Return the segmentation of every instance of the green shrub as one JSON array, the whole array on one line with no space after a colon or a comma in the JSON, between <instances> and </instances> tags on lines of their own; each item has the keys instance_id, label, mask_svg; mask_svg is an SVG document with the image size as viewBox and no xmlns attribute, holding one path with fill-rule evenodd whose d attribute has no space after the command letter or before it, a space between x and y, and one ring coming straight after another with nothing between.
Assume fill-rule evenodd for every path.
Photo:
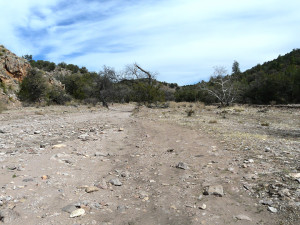
<instances>
[{"instance_id":1,"label":"green shrub","mask_svg":"<svg viewBox=\"0 0 300 225\"><path fill-rule=\"evenodd\" d=\"M48 92L47 99L48 104L53 104L64 105L66 102L71 101L71 97L67 94L65 92L62 88L57 86L54 86L50 88Z\"/></svg>"},{"instance_id":2,"label":"green shrub","mask_svg":"<svg viewBox=\"0 0 300 225\"><path fill-rule=\"evenodd\" d=\"M65 93L65 90L58 86L53 85L49 85L48 81L47 80L44 76L43 72L39 71L36 69L32 69L22 82L20 88L18 95L21 101L28 103L45 103L49 105L52 104L57 104L61 105L71 100L71 97Z\"/></svg>"},{"instance_id":3,"label":"green shrub","mask_svg":"<svg viewBox=\"0 0 300 225\"><path fill-rule=\"evenodd\" d=\"M40 102L46 98L49 89L47 81L42 72L37 70L38 69L31 69L28 74L24 79L21 84L19 94L18 92L18 97L19 97L21 101L30 102Z\"/></svg>"}]
</instances>

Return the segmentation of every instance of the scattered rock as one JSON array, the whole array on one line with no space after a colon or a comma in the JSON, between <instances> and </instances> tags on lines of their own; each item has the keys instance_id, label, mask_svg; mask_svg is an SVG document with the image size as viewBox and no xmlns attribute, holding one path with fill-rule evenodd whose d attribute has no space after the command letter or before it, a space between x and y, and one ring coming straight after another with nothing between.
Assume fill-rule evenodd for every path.
<instances>
[{"instance_id":1,"label":"scattered rock","mask_svg":"<svg viewBox=\"0 0 300 225\"><path fill-rule=\"evenodd\" d=\"M62 208L62 211L69 213L71 213L76 210L79 209L73 204L69 204L71 205L68 205Z\"/></svg>"},{"instance_id":2,"label":"scattered rock","mask_svg":"<svg viewBox=\"0 0 300 225\"><path fill-rule=\"evenodd\" d=\"M299 179L300 177L300 173L291 173L287 174L292 178L295 179Z\"/></svg>"},{"instance_id":3,"label":"scattered rock","mask_svg":"<svg viewBox=\"0 0 300 225\"><path fill-rule=\"evenodd\" d=\"M215 195L221 197L224 195L223 189L222 185L214 185L210 186L206 189L208 190L205 190L203 194L206 195Z\"/></svg>"},{"instance_id":4,"label":"scattered rock","mask_svg":"<svg viewBox=\"0 0 300 225\"><path fill-rule=\"evenodd\" d=\"M122 184L118 178L114 178L110 180L109 179L109 183L115 186L121 186Z\"/></svg>"},{"instance_id":5,"label":"scattered rock","mask_svg":"<svg viewBox=\"0 0 300 225\"><path fill-rule=\"evenodd\" d=\"M278 192L278 193L280 197L288 196L292 196L291 195L289 191L289 189L283 189Z\"/></svg>"},{"instance_id":6,"label":"scattered rock","mask_svg":"<svg viewBox=\"0 0 300 225\"><path fill-rule=\"evenodd\" d=\"M87 141L89 139L89 135L86 133L84 134L83 134L79 136L78 135L78 139L82 140L83 141Z\"/></svg>"},{"instance_id":7,"label":"scattered rock","mask_svg":"<svg viewBox=\"0 0 300 225\"><path fill-rule=\"evenodd\" d=\"M273 201L271 200L261 200L258 202L264 205L271 206L273 203Z\"/></svg>"},{"instance_id":8,"label":"scattered rock","mask_svg":"<svg viewBox=\"0 0 300 225\"><path fill-rule=\"evenodd\" d=\"M57 148L61 148L68 147L64 144L56 144L58 145L53 145L52 147L53 149Z\"/></svg>"},{"instance_id":9,"label":"scattered rock","mask_svg":"<svg viewBox=\"0 0 300 225\"><path fill-rule=\"evenodd\" d=\"M265 152L270 152L271 151L270 147L265 147Z\"/></svg>"},{"instance_id":10,"label":"scattered rock","mask_svg":"<svg viewBox=\"0 0 300 225\"><path fill-rule=\"evenodd\" d=\"M182 169L185 170L189 169L188 165L187 164L183 162L179 162L176 166L176 168Z\"/></svg>"},{"instance_id":11,"label":"scattered rock","mask_svg":"<svg viewBox=\"0 0 300 225\"><path fill-rule=\"evenodd\" d=\"M246 180L254 180L260 178L255 174L247 174L242 177Z\"/></svg>"},{"instance_id":12,"label":"scattered rock","mask_svg":"<svg viewBox=\"0 0 300 225\"><path fill-rule=\"evenodd\" d=\"M95 156L99 156L97 157L101 156L105 156L104 157L108 156L108 153L99 152L95 152L94 155Z\"/></svg>"},{"instance_id":13,"label":"scattered rock","mask_svg":"<svg viewBox=\"0 0 300 225\"><path fill-rule=\"evenodd\" d=\"M268 210L273 213L277 213L279 211L275 208L270 206L268 206Z\"/></svg>"},{"instance_id":14,"label":"scattered rock","mask_svg":"<svg viewBox=\"0 0 300 225\"><path fill-rule=\"evenodd\" d=\"M77 209L71 212L70 217L71 218L77 217L81 216L85 214L85 210L81 208Z\"/></svg>"},{"instance_id":15,"label":"scattered rock","mask_svg":"<svg viewBox=\"0 0 300 225\"><path fill-rule=\"evenodd\" d=\"M35 133L33 134L40 134L42 132L38 130L33 132Z\"/></svg>"},{"instance_id":16,"label":"scattered rock","mask_svg":"<svg viewBox=\"0 0 300 225\"><path fill-rule=\"evenodd\" d=\"M127 177L131 176L130 175L129 171L123 171L122 173L121 171L121 175L120 173L121 177L125 177L123 178Z\"/></svg>"},{"instance_id":17,"label":"scattered rock","mask_svg":"<svg viewBox=\"0 0 300 225\"><path fill-rule=\"evenodd\" d=\"M249 217L245 215L241 214L234 217L239 220L241 220L251 221L253 220Z\"/></svg>"},{"instance_id":18,"label":"scattered rock","mask_svg":"<svg viewBox=\"0 0 300 225\"><path fill-rule=\"evenodd\" d=\"M5 210L1 210L0 213L0 222L7 223L11 223L15 220L20 217L20 214L17 212L11 209L7 209Z\"/></svg>"},{"instance_id":19,"label":"scattered rock","mask_svg":"<svg viewBox=\"0 0 300 225\"><path fill-rule=\"evenodd\" d=\"M95 186L91 186L89 187L88 187L84 190L88 193L90 193L94 192L99 191L99 188Z\"/></svg>"},{"instance_id":20,"label":"scattered rock","mask_svg":"<svg viewBox=\"0 0 300 225\"><path fill-rule=\"evenodd\" d=\"M33 178L26 178L21 181L25 182L30 182L34 181Z\"/></svg>"},{"instance_id":21,"label":"scattered rock","mask_svg":"<svg viewBox=\"0 0 300 225\"><path fill-rule=\"evenodd\" d=\"M124 131L124 128L120 127L118 130L119 132Z\"/></svg>"},{"instance_id":22,"label":"scattered rock","mask_svg":"<svg viewBox=\"0 0 300 225\"><path fill-rule=\"evenodd\" d=\"M247 159L249 160L244 160L244 163L248 164L253 163L254 163L254 160L252 159Z\"/></svg>"},{"instance_id":23,"label":"scattered rock","mask_svg":"<svg viewBox=\"0 0 300 225\"><path fill-rule=\"evenodd\" d=\"M207 208L206 204L203 203L200 207L199 205L199 209L205 210Z\"/></svg>"},{"instance_id":24,"label":"scattered rock","mask_svg":"<svg viewBox=\"0 0 300 225\"><path fill-rule=\"evenodd\" d=\"M103 179L95 185L97 187L103 189L107 189L108 187L107 188L107 184L105 180L106 179Z\"/></svg>"},{"instance_id":25,"label":"scattered rock","mask_svg":"<svg viewBox=\"0 0 300 225\"><path fill-rule=\"evenodd\" d=\"M7 169L12 170L16 170L18 168L15 166L7 166Z\"/></svg>"},{"instance_id":26,"label":"scattered rock","mask_svg":"<svg viewBox=\"0 0 300 225\"><path fill-rule=\"evenodd\" d=\"M43 175L41 176L42 180L46 180L50 178L48 175Z\"/></svg>"}]
</instances>

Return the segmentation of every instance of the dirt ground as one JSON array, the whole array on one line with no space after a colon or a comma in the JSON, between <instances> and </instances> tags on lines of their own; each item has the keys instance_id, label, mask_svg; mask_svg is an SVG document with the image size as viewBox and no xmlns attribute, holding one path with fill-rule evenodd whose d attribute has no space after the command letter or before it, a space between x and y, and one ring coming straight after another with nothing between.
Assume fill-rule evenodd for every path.
<instances>
[{"instance_id":1,"label":"dirt ground","mask_svg":"<svg viewBox=\"0 0 300 225\"><path fill-rule=\"evenodd\" d=\"M139 108L132 104L110 106L109 110L101 107L73 106L54 106L42 108L26 108L4 111L0 116L0 223L9 224L40 225L45 224L102 224L148 224L181 224L298 224L300 204L300 109L259 108L239 106L222 109L212 106L184 103L177 104L171 103L168 108L159 109Z\"/></svg>"}]
</instances>

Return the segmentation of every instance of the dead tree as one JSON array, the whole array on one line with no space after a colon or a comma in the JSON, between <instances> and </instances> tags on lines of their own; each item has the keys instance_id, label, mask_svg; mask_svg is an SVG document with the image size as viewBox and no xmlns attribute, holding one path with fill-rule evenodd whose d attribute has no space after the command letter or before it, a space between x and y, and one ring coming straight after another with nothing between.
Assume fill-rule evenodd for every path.
<instances>
[{"instance_id":1,"label":"dead tree","mask_svg":"<svg viewBox=\"0 0 300 225\"><path fill-rule=\"evenodd\" d=\"M212 96L216 98L221 104L223 106L227 106L235 101L237 97L237 89L235 85L235 83L232 76L228 75L226 75L227 71L224 67L215 67L214 75L210 78L209 82L205 83L201 88L206 91Z\"/></svg>"}]
</instances>

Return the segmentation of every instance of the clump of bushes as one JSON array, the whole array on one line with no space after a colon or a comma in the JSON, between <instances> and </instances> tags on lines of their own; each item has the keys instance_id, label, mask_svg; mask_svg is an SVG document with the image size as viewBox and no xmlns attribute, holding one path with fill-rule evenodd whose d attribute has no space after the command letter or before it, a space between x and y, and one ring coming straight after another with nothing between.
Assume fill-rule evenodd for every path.
<instances>
[{"instance_id":1,"label":"clump of bushes","mask_svg":"<svg viewBox=\"0 0 300 225\"><path fill-rule=\"evenodd\" d=\"M48 105L53 104L59 104L61 105L66 103L66 102L71 100L71 99L60 86L50 85L47 80L42 71L35 69L31 69L26 77L25 77L20 86L20 90L18 94L18 98L19 97L21 101L28 103L44 103Z\"/></svg>"}]
</instances>

